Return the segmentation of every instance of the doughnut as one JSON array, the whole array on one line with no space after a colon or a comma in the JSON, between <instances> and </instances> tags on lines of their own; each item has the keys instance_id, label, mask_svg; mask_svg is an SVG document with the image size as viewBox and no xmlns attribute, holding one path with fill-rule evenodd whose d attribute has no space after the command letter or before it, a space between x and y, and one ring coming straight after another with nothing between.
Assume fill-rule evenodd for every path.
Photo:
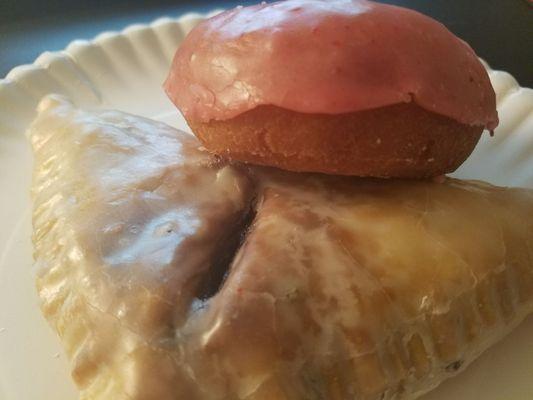
<instances>
[{"instance_id":1,"label":"doughnut","mask_svg":"<svg viewBox=\"0 0 533 400\"><path fill-rule=\"evenodd\" d=\"M168 95L207 150L233 160L272 166L290 170L361 176L424 178L452 172L470 155L485 128L493 132L498 123L494 91L485 69L471 48L436 21L412 10L360 0L288 0L280 2L235 8L202 22L191 31L177 51L164 86Z\"/></svg>"}]
</instances>

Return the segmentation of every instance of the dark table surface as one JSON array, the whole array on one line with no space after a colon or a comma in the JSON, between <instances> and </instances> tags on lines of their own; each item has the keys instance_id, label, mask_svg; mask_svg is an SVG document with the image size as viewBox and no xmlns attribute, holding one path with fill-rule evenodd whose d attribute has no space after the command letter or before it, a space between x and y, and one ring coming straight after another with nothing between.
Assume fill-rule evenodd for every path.
<instances>
[{"instance_id":1,"label":"dark table surface","mask_svg":"<svg viewBox=\"0 0 533 400\"><path fill-rule=\"evenodd\" d=\"M258 3L258 1L204 0L143 1L121 0L37 0L0 0L0 77L5 76L10 69L18 65L31 62L43 51L61 50L73 39L90 39L104 30L120 30L132 23L147 23L161 16L174 17L189 11L208 11L215 8ZM471 45L480 57L484 58L493 68L510 72L522 86L533 87L533 3L529 0L384 0L384 2L413 8L433 17L443 23L452 31Z\"/></svg>"}]
</instances>

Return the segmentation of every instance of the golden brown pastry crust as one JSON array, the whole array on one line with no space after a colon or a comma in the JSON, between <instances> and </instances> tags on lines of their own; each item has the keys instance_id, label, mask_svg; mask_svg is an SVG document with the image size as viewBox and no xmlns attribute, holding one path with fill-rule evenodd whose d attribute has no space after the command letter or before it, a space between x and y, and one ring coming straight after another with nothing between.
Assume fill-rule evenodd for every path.
<instances>
[{"instance_id":1,"label":"golden brown pastry crust","mask_svg":"<svg viewBox=\"0 0 533 400\"><path fill-rule=\"evenodd\" d=\"M117 112L85 113L64 102L50 99L42 103L40 113L30 132L35 154L33 234L36 262L40 268L37 284L44 314L59 335L72 362L73 375L84 400L411 400L462 370L488 347L500 339L533 310L533 190L507 189L479 183L449 179L441 184L430 181L380 180L293 173L258 167L245 168L215 162L209 154L198 150L199 143L191 136L160 123ZM221 261L227 264L227 274L218 275L221 286L203 290ZM233 244L235 235L243 241ZM234 258L225 258L226 249Z\"/></svg>"},{"instance_id":2,"label":"golden brown pastry crust","mask_svg":"<svg viewBox=\"0 0 533 400\"><path fill-rule=\"evenodd\" d=\"M187 120L194 133L209 151L233 160L262 165L273 166L289 170L360 176L416 178L436 176L452 172L461 165L472 152L480 137L484 127L465 125L443 116L424 110L413 103L409 103L352 113L333 115L299 113L273 106L261 106L228 120L203 123L192 120Z\"/></svg>"}]
</instances>

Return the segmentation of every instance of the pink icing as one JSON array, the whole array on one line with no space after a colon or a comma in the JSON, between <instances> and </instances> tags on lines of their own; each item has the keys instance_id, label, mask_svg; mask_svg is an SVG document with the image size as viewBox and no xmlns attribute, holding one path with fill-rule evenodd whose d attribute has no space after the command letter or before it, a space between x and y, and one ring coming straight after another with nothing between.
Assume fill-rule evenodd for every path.
<instances>
[{"instance_id":1,"label":"pink icing","mask_svg":"<svg viewBox=\"0 0 533 400\"><path fill-rule=\"evenodd\" d=\"M230 10L201 23L189 34L176 53L165 87L170 98L188 119L204 121L229 119L260 105L273 105L304 113L340 114L413 101L423 108L469 125L483 125L492 131L498 124L494 93L486 71L471 48L436 21L412 10L361 0L289 0L280 2Z\"/></svg>"}]
</instances>

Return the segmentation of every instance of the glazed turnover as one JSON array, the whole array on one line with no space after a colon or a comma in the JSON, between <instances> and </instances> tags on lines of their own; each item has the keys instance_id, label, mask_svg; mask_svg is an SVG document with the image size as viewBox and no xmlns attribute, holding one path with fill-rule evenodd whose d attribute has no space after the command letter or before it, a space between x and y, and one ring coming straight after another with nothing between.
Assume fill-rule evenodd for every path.
<instances>
[{"instance_id":1,"label":"glazed turnover","mask_svg":"<svg viewBox=\"0 0 533 400\"><path fill-rule=\"evenodd\" d=\"M35 154L33 236L38 273L37 284L45 316L58 333L71 360L73 376L84 400L262 400L413 399L466 367L476 357L517 325L533 308L533 190L502 188L483 183L448 179L443 183L425 181L375 180L284 172L265 168L230 165L204 152L194 137L157 122L114 111L83 112L61 98L51 97L40 103L39 114L30 131Z\"/></svg>"}]
</instances>

